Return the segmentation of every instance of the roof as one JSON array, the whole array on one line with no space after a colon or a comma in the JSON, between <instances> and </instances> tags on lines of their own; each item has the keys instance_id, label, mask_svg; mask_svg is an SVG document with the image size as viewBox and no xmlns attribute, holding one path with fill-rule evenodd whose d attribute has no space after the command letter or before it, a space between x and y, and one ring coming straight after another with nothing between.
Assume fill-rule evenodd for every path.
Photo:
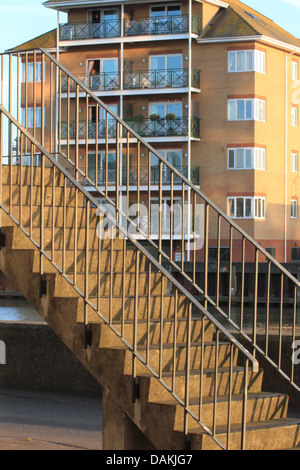
<instances>
[{"instance_id":1,"label":"roof","mask_svg":"<svg viewBox=\"0 0 300 470\"><path fill-rule=\"evenodd\" d=\"M28 41L20 45L10 49L9 51L22 52L22 51L31 50L39 48L44 48L46 49L55 48L57 43L57 30L56 28L52 30Z\"/></svg>"},{"instance_id":2,"label":"roof","mask_svg":"<svg viewBox=\"0 0 300 470\"><path fill-rule=\"evenodd\" d=\"M282 28L273 21L255 10L244 4L238 0L227 0L228 8L221 8L213 18L200 36L200 38L226 38L256 35L266 36L275 40L289 44L293 46L300 47L300 40Z\"/></svg>"}]
</instances>

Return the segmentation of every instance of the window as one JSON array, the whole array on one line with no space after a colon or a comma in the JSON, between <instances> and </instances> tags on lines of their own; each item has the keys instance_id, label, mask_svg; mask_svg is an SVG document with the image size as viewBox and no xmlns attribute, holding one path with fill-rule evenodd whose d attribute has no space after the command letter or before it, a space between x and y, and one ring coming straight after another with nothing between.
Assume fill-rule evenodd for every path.
<instances>
[{"instance_id":1,"label":"window","mask_svg":"<svg viewBox=\"0 0 300 470\"><path fill-rule=\"evenodd\" d=\"M210 263L217 262L218 260L218 248L216 247L209 247L208 250L208 260ZM220 262L229 262L230 260L230 251L229 247L220 247Z\"/></svg>"},{"instance_id":2,"label":"window","mask_svg":"<svg viewBox=\"0 0 300 470\"><path fill-rule=\"evenodd\" d=\"M300 261L300 248L292 248L292 261Z\"/></svg>"},{"instance_id":3,"label":"window","mask_svg":"<svg viewBox=\"0 0 300 470\"><path fill-rule=\"evenodd\" d=\"M228 169L250 169L265 170L266 166L265 149L259 148L228 148Z\"/></svg>"},{"instance_id":4,"label":"window","mask_svg":"<svg viewBox=\"0 0 300 470\"><path fill-rule=\"evenodd\" d=\"M298 80L298 62L292 61L291 66L291 74L292 80Z\"/></svg>"},{"instance_id":5,"label":"window","mask_svg":"<svg viewBox=\"0 0 300 470\"><path fill-rule=\"evenodd\" d=\"M294 172L298 172L298 154L296 153L292 153L291 158L291 171Z\"/></svg>"},{"instance_id":6,"label":"window","mask_svg":"<svg viewBox=\"0 0 300 470\"><path fill-rule=\"evenodd\" d=\"M155 114L161 117L161 118L165 118L167 114L174 114L176 118L178 118L182 117L182 103L180 102L170 102L164 103L159 102L161 103L150 103L149 108L149 116Z\"/></svg>"},{"instance_id":7,"label":"window","mask_svg":"<svg viewBox=\"0 0 300 470\"><path fill-rule=\"evenodd\" d=\"M293 106L292 105L291 112L291 122L292 126L298 126L298 108Z\"/></svg>"},{"instance_id":8,"label":"window","mask_svg":"<svg viewBox=\"0 0 300 470\"><path fill-rule=\"evenodd\" d=\"M33 128L33 127L37 128L41 127L41 117L42 113L41 111L41 107L36 107L35 110L35 123L34 120L34 108L32 107L28 107L27 110L27 123L26 120L26 109L22 107L22 124L24 127Z\"/></svg>"},{"instance_id":9,"label":"window","mask_svg":"<svg viewBox=\"0 0 300 470\"><path fill-rule=\"evenodd\" d=\"M31 82L35 81L36 82L40 82L42 79L42 63L40 62L36 62L35 67L35 78L34 75L34 62L28 62L27 65L27 77L26 76L26 63L23 63L23 75L22 79L25 83L27 78L27 81L27 82ZM45 80L45 74L46 64L44 64L44 82Z\"/></svg>"},{"instance_id":10,"label":"window","mask_svg":"<svg viewBox=\"0 0 300 470\"><path fill-rule=\"evenodd\" d=\"M266 252L270 254L273 258L276 258L276 248L274 247L267 247L266 250ZM268 261L268 258L266 258L266 261Z\"/></svg>"},{"instance_id":11,"label":"window","mask_svg":"<svg viewBox=\"0 0 300 470\"><path fill-rule=\"evenodd\" d=\"M291 218L297 218L297 200L291 200Z\"/></svg>"},{"instance_id":12,"label":"window","mask_svg":"<svg viewBox=\"0 0 300 470\"><path fill-rule=\"evenodd\" d=\"M228 120L232 121L243 120L251 120L266 121L266 102L263 100L257 99L228 99Z\"/></svg>"},{"instance_id":13,"label":"window","mask_svg":"<svg viewBox=\"0 0 300 470\"><path fill-rule=\"evenodd\" d=\"M266 73L266 54L263 52L255 50L243 50L239 51L228 51L228 72L249 72L254 71L262 73Z\"/></svg>"},{"instance_id":14,"label":"window","mask_svg":"<svg viewBox=\"0 0 300 470\"><path fill-rule=\"evenodd\" d=\"M265 198L257 197L228 197L228 216L234 218L258 218L262 219L265 218Z\"/></svg>"}]
</instances>

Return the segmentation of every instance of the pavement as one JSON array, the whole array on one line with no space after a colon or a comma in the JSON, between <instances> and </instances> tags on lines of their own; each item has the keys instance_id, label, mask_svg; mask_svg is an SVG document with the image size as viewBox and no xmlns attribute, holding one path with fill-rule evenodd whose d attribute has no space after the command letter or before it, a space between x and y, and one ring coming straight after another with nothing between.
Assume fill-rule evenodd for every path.
<instances>
[{"instance_id":1,"label":"pavement","mask_svg":"<svg viewBox=\"0 0 300 470\"><path fill-rule=\"evenodd\" d=\"M101 429L102 413L101 398L66 395L55 393L0 389L0 450L102 450L102 433Z\"/></svg>"}]
</instances>

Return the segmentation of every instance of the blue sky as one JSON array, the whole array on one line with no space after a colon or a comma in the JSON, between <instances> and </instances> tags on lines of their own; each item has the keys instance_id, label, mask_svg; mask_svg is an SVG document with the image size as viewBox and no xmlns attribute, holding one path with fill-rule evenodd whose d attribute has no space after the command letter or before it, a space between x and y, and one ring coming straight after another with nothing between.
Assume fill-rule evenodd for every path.
<instances>
[{"instance_id":1,"label":"blue sky","mask_svg":"<svg viewBox=\"0 0 300 470\"><path fill-rule=\"evenodd\" d=\"M56 12L45 8L42 4L42 0L0 0L0 47L1 51L11 48L56 27L57 18ZM300 0L243 0L246 4L266 15L292 34L300 38ZM65 21L62 15L61 22Z\"/></svg>"}]
</instances>

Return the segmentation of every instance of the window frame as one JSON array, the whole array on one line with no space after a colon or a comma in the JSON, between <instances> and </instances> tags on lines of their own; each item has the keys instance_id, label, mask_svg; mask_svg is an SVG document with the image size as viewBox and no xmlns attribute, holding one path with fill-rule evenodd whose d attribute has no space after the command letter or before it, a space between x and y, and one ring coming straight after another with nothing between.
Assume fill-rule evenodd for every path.
<instances>
[{"instance_id":1,"label":"window frame","mask_svg":"<svg viewBox=\"0 0 300 470\"><path fill-rule=\"evenodd\" d=\"M294 106L292 106L291 109L291 125L294 127L298 127L299 123L299 116L298 107Z\"/></svg>"},{"instance_id":2,"label":"window frame","mask_svg":"<svg viewBox=\"0 0 300 470\"><path fill-rule=\"evenodd\" d=\"M298 80L299 72L299 67L298 62L294 61L292 61L291 64L291 78L293 81L297 81Z\"/></svg>"},{"instance_id":3,"label":"window frame","mask_svg":"<svg viewBox=\"0 0 300 470\"><path fill-rule=\"evenodd\" d=\"M294 151L291 155L291 171L294 173L298 173L299 169L298 153L294 153Z\"/></svg>"},{"instance_id":4,"label":"window frame","mask_svg":"<svg viewBox=\"0 0 300 470\"><path fill-rule=\"evenodd\" d=\"M291 218L293 219L297 219L298 217L298 200L296 199L291 199Z\"/></svg>"},{"instance_id":5,"label":"window frame","mask_svg":"<svg viewBox=\"0 0 300 470\"><path fill-rule=\"evenodd\" d=\"M255 98L229 98L227 101L227 119L229 122L244 121L251 121L266 122L266 106L267 104L266 100ZM243 118L239 118L239 114L242 110L242 109L238 107L242 104L240 103L244 103L243 106ZM234 118L231 118L232 112L232 104L234 104ZM251 105L251 112L249 118L249 105ZM261 104L264 105L263 109L259 109ZM258 115L262 117L258 119Z\"/></svg>"},{"instance_id":6,"label":"window frame","mask_svg":"<svg viewBox=\"0 0 300 470\"><path fill-rule=\"evenodd\" d=\"M237 73L254 72L266 74L266 53L262 51L255 49L245 49L241 50L234 50L228 51L228 58L227 69L228 73ZM243 61L244 65L244 68L239 69L238 64L239 63L238 56L240 55L244 55ZM247 55L251 53L251 67L246 67L247 61ZM231 69L231 57L235 56L233 61L234 65L234 69Z\"/></svg>"},{"instance_id":7,"label":"window frame","mask_svg":"<svg viewBox=\"0 0 300 470\"><path fill-rule=\"evenodd\" d=\"M235 219L250 220L248 219L264 220L266 217L266 202L265 197L255 196L227 196L227 215L231 218ZM238 217L237 213L237 201L243 201L243 215ZM230 215L229 205L230 207L230 201L234 201L233 207L234 207L233 215ZM257 211L259 203L261 204L262 213L261 217L257 215ZM249 210L249 206L247 209L247 202L249 205L250 200L250 215L245 215Z\"/></svg>"},{"instance_id":8,"label":"window frame","mask_svg":"<svg viewBox=\"0 0 300 470\"><path fill-rule=\"evenodd\" d=\"M233 170L255 170L266 171L266 149L258 147L229 147L227 153L227 169L232 171ZM244 166L239 166L238 161L239 163L239 158L238 154L243 151L244 155L243 158L244 162ZM247 152L251 152L250 158L251 160L251 165L247 167ZM234 164L233 166L230 166L230 152L233 152ZM260 158L264 165L257 165L258 157L258 152L261 152Z\"/></svg>"}]
</instances>

